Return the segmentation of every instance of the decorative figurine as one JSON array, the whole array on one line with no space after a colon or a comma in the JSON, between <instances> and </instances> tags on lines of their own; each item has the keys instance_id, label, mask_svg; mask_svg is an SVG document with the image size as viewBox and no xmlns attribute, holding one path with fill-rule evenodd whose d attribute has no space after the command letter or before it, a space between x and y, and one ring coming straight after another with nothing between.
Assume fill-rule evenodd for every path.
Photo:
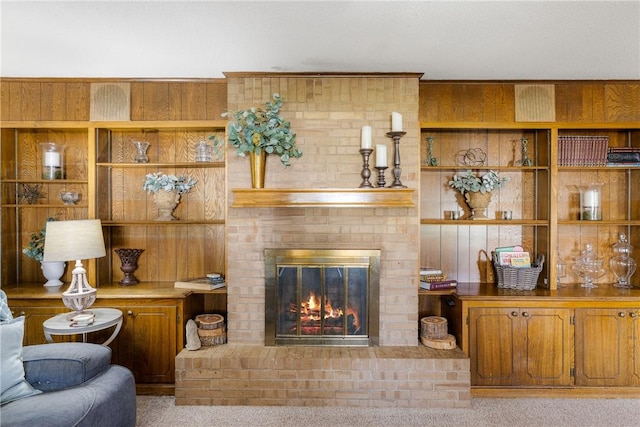
<instances>
[{"instance_id":1,"label":"decorative figurine","mask_svg":"<svg viewBox=\"0 0 640 427\"><path fill-rule=\"evenodd\" d=\"M430 166L435 166L439 165L437 160L433 155L433 144L434 138L430 136L428 138L427 136L428 146L428 152L427 165Z\"/></svg>"}]
</instances>

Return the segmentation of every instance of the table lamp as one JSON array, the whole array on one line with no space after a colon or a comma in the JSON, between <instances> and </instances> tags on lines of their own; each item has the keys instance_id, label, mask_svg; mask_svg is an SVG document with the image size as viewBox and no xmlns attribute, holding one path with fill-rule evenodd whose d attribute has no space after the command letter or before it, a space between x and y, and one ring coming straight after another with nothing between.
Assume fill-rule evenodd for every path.
<instances>
[{"instance_id":1,"label":"table lamp","mask_svg":"<svg viewBox=\"0 0 640 427\"><path fill-rule=\"evenodd\" d=\"M43 261L76 261L75 266L72 272L72 281L68 289L61 294L65 306L75 311L74 315L80 313L95 302L97 290L89 285L86 274L86 270L82 264L82 259L98 258L106 256L101 220L82 220L52 221L46 223L46 232Z\"/></svg>"}]
</instances>

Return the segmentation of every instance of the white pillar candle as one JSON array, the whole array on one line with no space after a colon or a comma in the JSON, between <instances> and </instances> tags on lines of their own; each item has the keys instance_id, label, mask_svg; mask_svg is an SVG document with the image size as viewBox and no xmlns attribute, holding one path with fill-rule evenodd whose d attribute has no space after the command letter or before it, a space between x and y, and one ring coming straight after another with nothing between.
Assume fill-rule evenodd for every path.
<instances>
[{"instance_id":1,"label":"white pillar candle","mask_svg":"<svg viewBox=\"0 0 640 427\"><path fill-rule=\"evenodd\" d=\"M361 136L361 148L364 149L371 149L372 147L372 130L371 126L364 126L362 127Z\"/></svg>"},{"instance_id":2,"label":"white pillar candle","mask_svg":"<svg viewBox=\"0 0 640 427\"><path fill-rule=\"evenodd\" d=\"M60 153L56 152L45 152L44 155L44 166L49 167L60 167Z\"/></svg>"},{"instance_id":3,"label":"white pillar candle","mask_svg":"<svg viewBox=\"0 0 640 427\"><path fill-rule=\"evenodd\" d=\"M592 190L588 190L584 192L583 197L583 206L592 207L597 207L601 204L600 203L599 191L595 189Z\"/></svg>"},{"instance_id":4,"label":"white pillar candle","mask_svg":"<svg viewBox=\"0 0 640 427\"><path fill-rule=\"evenodd\" d=\"M376 145L376 167L387 167L387 149L386 145L381 144L377 144L379 145Z\"/></svg>"},{"instance_id":5,"label":"white pillar candle","mask_svg":"<svg viewBox=\"0 0 640 427\"><path fill-rule=\"evenodd\" d=\"M391 116L392 124L392 131L395 132L399 132L403 130L402 121L402 116L401 114L396 112L392 112Z\"/></svg>"}]
</instances>

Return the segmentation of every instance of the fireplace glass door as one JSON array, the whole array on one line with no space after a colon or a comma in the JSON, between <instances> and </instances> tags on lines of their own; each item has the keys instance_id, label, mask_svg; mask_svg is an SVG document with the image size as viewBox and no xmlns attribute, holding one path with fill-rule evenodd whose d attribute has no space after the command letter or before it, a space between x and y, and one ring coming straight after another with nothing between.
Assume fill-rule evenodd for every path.
<instances>
[{"instance_id":1,"label":"fireplace glass door","mask_svg":"<svg viewBox=\"0 0 640 427\"><path fill-rule=\"evenodd\" d=\"M275 276L266 289L272 296L267 295L267 323L274 323L265 327L266 334L273 335L275 345L370 345L370 328L372 315L370 311L372 294L372 279L378 280L378 274L371 274L372 268L369 257L358 257L348 256L339 258L322 256L314 258L282 256L266 258L274 263L273 268ZM272 341L267 337L267 345Z\"/></svg>"}]
</instances>

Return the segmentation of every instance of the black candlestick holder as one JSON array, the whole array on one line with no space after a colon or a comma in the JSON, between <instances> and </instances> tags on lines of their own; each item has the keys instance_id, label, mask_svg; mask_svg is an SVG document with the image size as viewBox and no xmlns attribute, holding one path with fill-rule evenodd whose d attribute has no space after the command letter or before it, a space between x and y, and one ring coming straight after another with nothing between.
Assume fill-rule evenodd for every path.
<instances>
[{"instance_id":1,"label":"black candlestick holder","mask_svg":"<svg viewBox=\"0 0 640 427\"><path fill-rule=\"evenodd\" d=\"M386 166L380 167L382 166L376 166L375 168L377 169L378 173L378 180L377 184L378 188L385 187L386 184L385 179L385 170L389 168Z\"/></svg>"},{"instance_id":2,"label":"black candlestick holder","mask_svg":"<svg viewBox=\"0 0 640 427\"><path fill-rule=\"evenodd\" d=\"M369 158L374 149L368 148L360 148L360 152L363 158L363 168L361 172L361 176L363 180L359 188L373 188L373 185L369 181L370 175L371 177L371 172L369 168Z\"/></svg>"},{"instance_id":3,"label":"black candlestick holder","mask_svg":"<svg viewBox=\"0 0 640 427\"><path fill-rule=\"evenodd\" d=\"M401 172L400 163L400 150L399 148L400 138L407 133L403 131L393 131L386 133L387 136L392 138L394 142L394 169L393 167L394 182L390 186L390 188L407 188L400 181Z\"/></svg>"}]
</instances>

